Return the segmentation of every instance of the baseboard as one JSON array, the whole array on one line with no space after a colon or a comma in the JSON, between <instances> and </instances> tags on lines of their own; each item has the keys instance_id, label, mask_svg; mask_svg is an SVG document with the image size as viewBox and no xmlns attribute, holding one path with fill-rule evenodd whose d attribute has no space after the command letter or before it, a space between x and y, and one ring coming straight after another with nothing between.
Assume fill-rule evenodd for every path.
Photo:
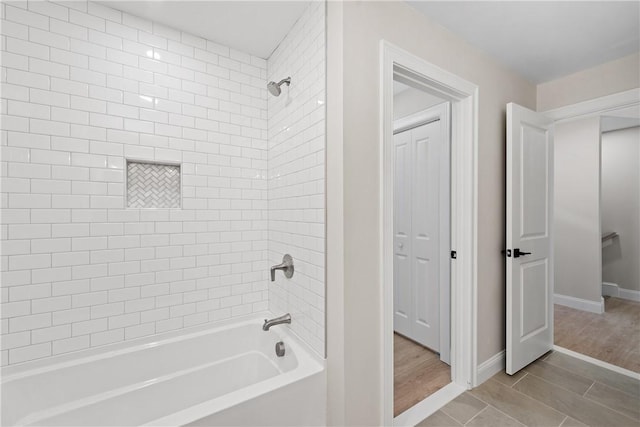
<instances>
[{"instance_id":1,"label":"baseboard","mask_svg":"<svg viewBox=\"0 0 640 427\"><path fill-rule=\"evenodd\" d=\"M636 372L620 367L598 359L593 358L584 354L573 351L566 348L554 345L553 347L553 351L566 354L570 356L590 363L603 368L610 370L635 379L640 381L640 374Z\"/></svg>"},{"instance_id":2,"label":"baseboard","mask_svg":"<svg viewBox=\"0 0 640 427\"><path fill-rule=\"evenodd\" d=\"M600 302L596 302L592 301L559 294L554 294L554 303L576 309L595 313L600 314L604 313L604 300L601 296Z\"/></svg>"},{"instance_id":3,"label":"baseboard","mask_svg":"<svg viewBox=\"0 0 640 427\"><path fill-rule=\"evenodd\" d=\"M477 371L477 380L475 386L476 387L480 385L487 380L497 373L505 370L506 363L505 356L505 350L502 350L478 366Z\"/></svg>"},{"instance_id":4,"label":"baseboard","mask_svg":"<svg viewBox=\"0 0 640 427\"><path fill-rule=\"evenodd\" d=\"M604 282L602 284L602 296L620 297L619 296L619 287L616 283Z\"/></svg>"},{"instance_id":5,"label":"baseboard","mask_svg":"<svg viewBox=\"0 0 640 427\"><path fill-rule=\"evenodd\" d=\"M633 301L640 302L640 291L632 290L621 288L619 288L619 292L618 297L624 299Z\"/></svg>"}]
</instances>

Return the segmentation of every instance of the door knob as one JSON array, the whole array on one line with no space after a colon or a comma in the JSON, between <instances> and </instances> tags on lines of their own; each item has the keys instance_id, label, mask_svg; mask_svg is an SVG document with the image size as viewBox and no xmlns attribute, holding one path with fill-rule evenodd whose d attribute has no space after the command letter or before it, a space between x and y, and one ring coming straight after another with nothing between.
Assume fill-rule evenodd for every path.
<instances>
[{"instance_id":1,"label":"door knob","mask_svg":"<svg viewBox=\"0 0 640 427\"><path fill-rule=\"evenodd\" d=\"M514 251L514 258L516 258L522 256L531 254L531 252L521 252L519 248L515 248Z\"/></svg>"}]
</instances>

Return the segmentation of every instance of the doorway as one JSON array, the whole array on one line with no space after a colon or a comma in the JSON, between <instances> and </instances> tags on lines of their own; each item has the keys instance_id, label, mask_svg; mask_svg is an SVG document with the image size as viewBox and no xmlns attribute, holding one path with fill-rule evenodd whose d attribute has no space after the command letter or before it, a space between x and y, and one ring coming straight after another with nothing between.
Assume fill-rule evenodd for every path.
<instances>
[{"instance_id":1,"label":"doorway","mask_svg":"<svg viewBox=\"0 0 640 427\"><path fill-rule=\"evenodd\" d=\"M478 87L382 40L381 45L381 168L381 193L382 213L380 228L383 239L380 254L380 263L382 267L383 317L382 321L384 421L385 425L414 425L427 417L441 406L475 385L477 364L475 327L476 305L476 245L477 191L476 186L477 108ZM394 79L449 102L451 106L451 154L450 249L455 258L446 258L450 268L450 363L451 382L439 390L394 418L394 215L394 187L395 165L394 147L393 86Z\"/></svg>"},{"instance_id":2,"label":"doorway","mask_svg":"<svg viewBox=\"0 0 640 427\"><path fill-rule=\"evenodd\" d=\"M394 196L393 209L394 261L393 265L394 281L394 416L398 415L442 388L451 382L450 357L450 220L450 138L449 103L439 97L394 79Z\"/></svg>"},{"instance_id":3,"label":"doorway","mask_svg":"<svg viewBox=\"0 0 640 427\"><path fill-rule=\"evenodd\" d=\"M610 322L611 318L621 319L631 310L627 307L615 312L622 305L613 300L610 306L612 313L607 313L602 295L607 295L602 278L603 234L611 234L601 227L601 130L609 127L601 116L624 112L632 116L636 127L640 118L639 109L640 90L635 89L542 113L530 112L533 117L527 121L542 120L555 126L555 164L555 176L549 175L555 195L554 220L553 253L551 267L556 266L555 274L550 275L555 280L548 304L532 311L532 315L541 316L542 311L550 315L551 321L544 324L552 330L543 341L538 339L539 355L551 349L567 353L613 370L636 377L629 369L637 358L637 346L630 342L637 338L631 331L637 330L639 319L637 310L616 326ZM510 298L521 286L508 279L507 288L507 314L517 308L518 298ZM557 142L562 138L573 143L573 149L564 153L558 150ZM517 353L507 337L507 368L510 359L517 358ZM620 363L609 357L613 354L622 360L629 359L632 364L620 369ZM569 174L569 168L590 165L590 170ZM531 357L524 357L520 365L524 366L536 359L532 352ZM629 351L625 351L618 342L629 342ZM520 323L507 317L507 326ZM571 228L578 225L580 229L570 237ZM582 294L570 295L571 289L577 289ZM601 328L606 325L613 327L608 333ZM516 203L527 203L527 199L517 198ZM597 333L602 336L603 342L597 344ZM618 334L619 330L627 326L627 333ZM507 249L507 267L512 262ZM570 227L563 227L565 218ZM508 238L507 248L513 244ZM508 369L509 374L519 369ZM581 255L572 259L577 253ZM509 236L509 220L507 230Z\"/></svg>"}]
</instances>

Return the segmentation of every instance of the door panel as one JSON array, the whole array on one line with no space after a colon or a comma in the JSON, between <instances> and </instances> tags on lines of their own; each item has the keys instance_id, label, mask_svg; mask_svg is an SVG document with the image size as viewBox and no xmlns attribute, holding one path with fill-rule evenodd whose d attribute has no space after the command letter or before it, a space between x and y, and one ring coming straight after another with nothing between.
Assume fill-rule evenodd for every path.
<instances>
[{"instance_id":1,"label":"door panel","mask_svg":"<svg viewBox=\"0 0 640 427\"><path fill-rule=\"evenodd\" d=\"M508 374L513 374L553 348L553 276L552 243L550 221L552 209L553 153L552 122L539 114L515 104L507 104L507 223L506 298L507 305L506 310L506 362ZM516 249L524 254L519 256Z\"/></svg>"},{"instance_id":2,"label":"door panel","mask_svg":"<svg viewBox=\"0 0 640 427\"><path fill-rule=\"evenodd\" d=\"M394 330L435 351L439 351L439 267L439 213L440 171L439 146L443 144L439 120L396 134L395 138L394 231L394 323Z\"/></svg>"},{"instance_id":3,"label":"door panel","mask_svg":"<svg viewBox=\"0 0 640 427\"><path fill-rule=\"evenodd\" d=\"M410 163L411 134L406 132L394 135L395 151L394 203L394 277L401 283L411 283L411 261L409 257L411 252L411 212L410 208L412 184ZM410 317L412 300L411 289L407 286L394 286L394 325L396 330L403 335L409 335L411 330Z\"/></svg>"}]
</instances>

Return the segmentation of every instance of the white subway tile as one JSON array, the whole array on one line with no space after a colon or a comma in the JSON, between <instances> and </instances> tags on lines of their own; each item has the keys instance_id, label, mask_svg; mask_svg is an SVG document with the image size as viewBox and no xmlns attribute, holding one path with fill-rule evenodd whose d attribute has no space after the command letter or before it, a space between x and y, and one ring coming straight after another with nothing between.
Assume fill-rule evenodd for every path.
<instances>
[{"instance_id":1,"label":"white subway tile","mask_svg":"<svg viewBox=\"0 0 640 427\"><path fill-rule=\"evenodd\" d=\"M85 293L90 291L90 282L87 278L83 280L67 281L58 282L51 284L52 292L52 296L71 295Z\"/></svg>"},{"instance_id":2,"label":"white subway tile","mask_svg":"<svg viewBox=\"0 0 640 427\"><path fill-rule=\"evenodd\" d=\"M69 50L70 48L70 42L69 37L52 33L48 31L35 28L31 27L29 30L29 41L40 44L52 47Z\"/></svg>"},{"instance_id":3,"label":"white subway tile","mask_svg":"<svg viewBox=\"0 0 640 427\"><path fill-rule=\"evenodd\" d=\"M66 353L83 349L88 348L90 344L90 339L88 335L71 338L58 340L52 342L52 351L53 355Z\"/></svg>"},{"instance_id":4,"label":"white subway tile","mask_svg":"<svg viewBox=\"0 0 640 427\"><path fill-rule=\"evenodd\" d=\"M32 283L36 284L38 283L42 283L59 281L70 280L71 278L71 268L67 267L58 267L54 268L48 268L32 270Z\"/></svg>"},{"instance_id":5,"label":"white subway tile","mask_svg":"<svg viewBox=\"0 0 640 427\"><path fill-rule=\"evenodd\" d=\"M73 82L69 80L60 79L53 77L51 79L51 90L57 92L74 95L83 96L88 96L88 84L84 83L77 82Z\"/></svg>"},{"instance_id":6,"label":"white subway tile","mask_svg":"<svg viewBox=\"0 0 640 427\"><path fill-rule=\"evenodd\" d=\"M111 21L118 22L122 22L122 12L104 5L94 2L88 2L88 13L91 15L106 19Z\"/></svg>"},{"instance_id":7,"label":"white subway tile","mask_svg":"<svg viewBox=\"0 0 640 427\"><path fill-rule=\"evenodd\" d=\"M51 32L60 34L74 38L83 40L87 40L88 36L88 31L86 27L85 27L56 19L50 19L50 28ZM35 3L49 3L43 1L41 2L39 1Z\"/></svg>"},{"instance_id":8,"label":"white subway tile","mask_svg":"<svg viewBox=\"0 0 640 427\"><path fill-rule=\"evenodd\" d=\"M69 21L78 25L105 32L105 21L102 17L92 15L75 10L69 10Z\"/></svg>"},{"instance_id":9,"label":"white subway tile","mask_svg":"<svg viewBox=\"0 0 640 427\"><path fill-rule=\"evenodd\" d=\"M7 51L0 51L0 59L4 67L20 69L25 71L29 71L29 58L25 56L11 53ZM5 88L3 84L3 97L8 98L5 94Z\"/></svg>"},{"instance_id":10,"label":"white subway tile","mask_svg":"<svg viewBox=\"0 0 640 427\"><path fill-rule=\"evenodd\" d=\"M71 38L70 41L70 50L73 52L99 58L106 58L106 48L102 46L97 45L93 43Z\"/></svg>"},{"instance_id":11,"label":"white subway tile","mask_svg":"<svg viewBox=\"0 0 640 427\"><path fill-rule=\"evenodd\" d=\"M72 332L73 336L78 336L90 334L105 331L108 329L108 323L107 319L103 318L102 319L98 319L80 322L74 323L72 325Z\"/></svg>"},{"instance_id":12,"label":"white subway tile","mask_svg":"<svg viewBox=\"0 0 640 427\"><path fill-rule=\"evenodd\" d=\"M56 121L69 123L82 124L89 124L89 113L83 111L75 110L64 108L53 107L51 111L51 119Z\"/></svg>"},{"instance_id":13,"label":"white subway tile","mask_svg":"<svg viewBox=\"0 0 640 427\"><path fill-rule=\"evenodd\" d=\"M151 21L126 13L123 13L122 18L122 22L124 25L138 29L148 33L152 32L153 25Z\"/></svg>"},{"instance_id":14,"label":"white subway tile","mask_svg":"<svg viewBox=\"0 0 640 427\"><path fill-rule=\"evenodd\" d=\"M1 312L2 313L1 318L5 319L19 316L23 316L31 314L31 306L30 301L22 301L18 302L13 302L0 304Z\"/></svg>"},{"instance_id":15,"label":"white subway tile","mask_svg":"<svg viewBox=\"0 0 640 427\"><path fill-rule=\"evenodd\" d=\"M155 47L166 50L168 44L166 39L152 34L148 34L152 31L139 31L138 39L140 43L150 46Z\"/></svg>"},{"instance_id":16,"label":"white subway tile","mask_svg":"<svg viewBox=\"0 0 640 427\"><path fill-rule=\"evenodd\" d=\"M45 342L49 342L57 340L71 337L71 325L62 325L60 326L54 326L52 327L33 330L31 333L31 340L32 344L36 344Z\"/></svg>"},{"instance_id":17,"label":"white subway tile","mask_svg":"<svg viewBox=\"0 0 640 427\"><path fill-rule=\"evenodd\" d=\"M36 119L29 119L29 127L31 132L37 134L51 135L60 136L70 136L70 125L67 123L44 120Z\"/></svg>"},{"instance_id":18,"label":"white subway tile","mask_svg":"<svg viewBox=\"0 0 640 427\"><path fill-rule=\"evenodd\" d=\"M32 345L18 348L10 349L8 355L8 359L10 364L26 362L26 361L38 359L52 355L51 347L51 343L44 343L42 344Z\"/></svg>"},{"instance_id":19,"label":"white subway tile","mask_svg":"<svg viewBox=\"0 0 640 427\"><path fill-rule=\"evenodd\" d=\"M124 328L119 328L121 329L117 329L91 334L91 347L99 346L117 342L124 340Z\"/></svg>"},{"instance_id":20,"label":"white subway tile","mask_svg":"<svg viewBox=\"0 0 640 427\"><path fill-rule=\"evenodd\" d=\"M49 30L49 17L38 13L34 13L8 4L5 7L5 20L11 21L38 28L45 30Z\"/></svg>"},{"instance_id":21,"label":"white subway tile","mask_svg":"<svg viewBox=\"0 0 640 427\"><path fill-rule=\"evenodd\" d=\"M28 331L11 334L3 334L0 343L0 349L4 350L8 350L14 348L28 346L31 342L30 333Z\"/></svg>"},{"instance_id":22,"label":"white subway tile","mask_svg":"<svg viewBox=\"0 0 640 427\"><path fill-rule=\"evenodd\" d=\"M135 41L137 41L138 37L138 31L130 26L123 25L110 21L106 21L106 32L112 35ZM129 15L124 14L128 17Z\"/></svg>"},{"instance_id":23,"label":"white subway tile","mask_svg":"<svg viewBox=\"0 0 640 427\"><path fill-rule=\"evenodd\" d=\"M70 324L74 322L89 320L91 317L90 309L87 307L85 308L76 308L69 310L60 311L52 313L53 321L53 325L57 325Z\"/></svg>"},{"instance_id":24,"label":"white subway tile","mask_svg":"<svg viewBox=\"0 0 640 427\"><path fill-rule=\"evenodd\" d=\"M32 103L38 104L42 104L67 108L70 106L70 99L69 95L55 92L32 88L28 90L28 94Z\"/></svg>"},{"instance_id":25,"label":"white subway tile","mask_svg":"<svg viewBox=\"0 0 640 427\"><path fill-rule=\"evenodd\" d=\"M48 90L50 85L50 81L48 76L37 74L19 70L11 69L6 69L7 82L18 85L43 89Z\"/></svg>"},{"instance_id":26,"label":"white subway tile","mask_svg":"<svg viewBox=\"0 0 640 427\"><path fill-rule=\"evenodd\" d=\"M60 296L58 297L44 298L40 299L36 299L31 301L32 311L33 314L42 313L47 313L57 311L65 310L71 308L71 296Z\"/></svg>"},{"instance_id":27,"label":"white subway tile","mask_svg":"<svg viewBox=\"0 0 640 427\"><path fill-rule=\"evenodd\" d=\"M9 318L9 332L12 333L47 327L51 326L51 313L45 313L43 314L39 314L16 317Z\"/></svg>"}]
</instances>

